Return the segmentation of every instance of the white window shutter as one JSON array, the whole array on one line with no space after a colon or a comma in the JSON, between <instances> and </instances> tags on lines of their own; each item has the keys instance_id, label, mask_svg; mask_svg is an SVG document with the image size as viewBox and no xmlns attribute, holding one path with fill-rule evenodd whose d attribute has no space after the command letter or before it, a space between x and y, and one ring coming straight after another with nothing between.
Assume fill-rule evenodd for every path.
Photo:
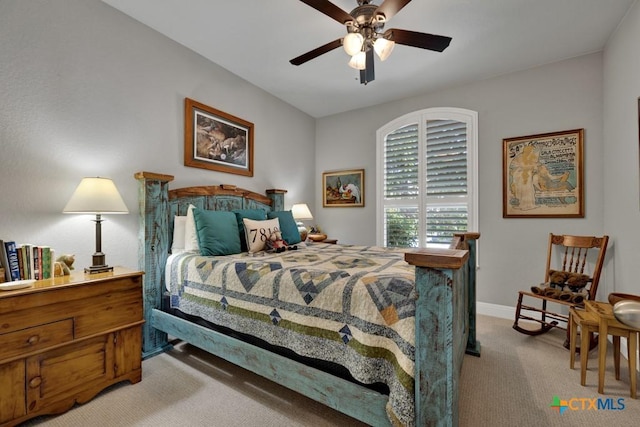
<instances>
[{"instance_id":1,"label":"white window shutter","mask_svg":"<svg viewBox=\"0 0 640 427\"><path fill-rule=\"evenodd\" d=\"M467 231L469 227L469 216L472 200L469 196L470 177L475 176L469 169L469 149L476 145L469 142L471 126L468 120L460 120L460 114L452 114L447 118L447 112L438 112L436 108L406 115L378 130L378 147L379 167L383 168L379 191L378 244L390 247L411 247L446 246L451 242L454 233Z\"/></svg>"}]
</instances>

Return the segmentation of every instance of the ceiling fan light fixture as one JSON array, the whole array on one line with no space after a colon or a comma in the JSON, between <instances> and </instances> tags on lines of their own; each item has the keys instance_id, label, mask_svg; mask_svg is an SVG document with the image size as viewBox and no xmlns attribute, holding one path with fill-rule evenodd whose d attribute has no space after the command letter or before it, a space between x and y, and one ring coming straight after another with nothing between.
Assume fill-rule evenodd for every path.
<instances>
[{"instance_id":1,"label":"ceiling fan light fixture","mask_svg":"<svg viewBox=\"0 0 640 427\"><path fill-rule=\"evenodd\" d=\"M358 70L364 70L366 67L366 55L364 51L361 51L353 55L348 64L351 67Z\"/></svg>"},{"instance_id":2,"label":"ceiling fan light fixture","mask_svg":"<svg viewBox=\"0 0 640 427\"><path fill-rule=\"evenodd\" d=\"M378 0L379 5L373 4L373 0L356 0L358 6L351 11L347 12L332 2L335 0L299 0L346 27L346 34L337 39L316 48L290 60L290 64L298 66L316 58L341 46L351 58L348 63L350 67L360 70L360 83L366 84L375 80L374 71L375 55L383 62L389 57L396 44L440 52L448 47L452 39L449 37L395 28L384 31L384 27L391 18L413 0Z\"/></svg>"},{"instance_id":3,"label":"ceiling fan light fixture","mask_svg":"<svg viewBox=\"0 0 640 427\"><path fill-rule=\"evenodd\" d=\"M374 42L373 46L374 50L380 59L381 61L385 61L389 57L393 50L395 46L395 42L386 39L381 37Z\"/></svg>"},{"instance_id":4,"label":"ceiling fan light fixture","mask_svg":"<svg viewBox=\"0 0 640 427\"><path fill-rule=\"evenodd\" d=\"M360 52L364 41L364 37L359 33L355 32L351 32L344 37L343 42L343 47L345 51L348 55L353 56Z\"/></svg>"}]
</instances>

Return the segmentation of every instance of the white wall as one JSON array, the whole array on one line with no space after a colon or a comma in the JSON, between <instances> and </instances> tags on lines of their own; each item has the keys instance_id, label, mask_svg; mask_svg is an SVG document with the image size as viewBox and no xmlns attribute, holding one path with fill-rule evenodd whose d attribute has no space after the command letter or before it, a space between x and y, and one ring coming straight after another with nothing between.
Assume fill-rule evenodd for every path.
<instances>
[{"instance_id":1,"label":"white wall","mask_svg":"<svg viewBox=\"0 0 640 427\"><path fill-rule=\"evenodd\" d=\"M316 220L330 236L344 243L375 244L376 199L375 178L375 134L377 129L393 119L409 112L431 107L456 107L479 111L479 231L482 235L480 241L480 269L478 273L478 301L514 306L517 292L543 280L548 233L598 235L603 233L603 197L602 54L596 53L417 97L319 119L316 125ZM502 138L566 130L585 128L585 162L586 214L584 219L503 219L502 214ZM321 208L321 172L330 170L365 167L365 208ZM375 81L366 88L375 90Z\"/></svg>"},{"instance_id":2,"label":"white wall","mask_svg":"<svg viewBox=\"0 0 640 427\"><path fill-rule=\"evenodd\" d=\"M288 188L287 203L307 201L318 223L342 243L375 243L375 130L394 118L422 108L448 106L479 111L481 268L478 273L480 301L514 306L516 291L541 280L547 232L612 235L601 296L614 289L638 293L635 268L638 258L639 216L637 98L640 93L640 65L636 46L640 36L640 7L636 3L602 54L593 54L425 95L315 120L97 0L1 0L0 5L0 169L0 238L53 246L60 253L76 253L78 267L89 265L94 248L93 224L88 217L60 214L80 178L92 175L113 177L132 215L108 217L103 226L103 248L110 264L137 266L137 184L131 175L140 169L176 175L175 185L232 183L260 192L269 187ZM585 127L586 218L582 219L502 219L502 138ZM256 135L255 177L251 178L183 167L183 101L186 96L255 123ZM365 168L365 207L348 209L321 208L321 172L346 168ZM287 161L284 153L295 152L297 160L316 157L315 172L306 161Z\"/></svg>"},{"instance_id":3,"label":"white wall","mask_svg":"<svg viewBox=\"0 0 640 427\"><path fill-rule=\"evenodd\" d=\"M638 44L640 40L640 3L636 1L606 46L604 57L604 154L604 219L605 229L613 236L615 256L612 269L607 272L615 286L615 291L640 294L640 281L638 277L638 267L640 259L640 243L639 132L639 119L638 98L640 94L640 56L638 52Z\"/></svg>"},{"instance_id":4,"label":"white wall","mask_svg":"<svg viewBox=\"0 0 640 427\"><path fill-rule=\"evenodd\" d=\"M315 122L312 118L98 0L1 0L0 5L0 165L0 239L51 245L59 253L75 253L78 267L90 266L94 245L94 224L88 216L63 215L61 211L82 177L99 175L113 178L132 214L108 216L103 224L103 249L110 265L137 266L137 184L132 175L141 170L176 175L175 186L230 183L258 192L271 188L287 189L286 205L290 205L314 191L314 174L305 161L295 161L283 154L295 152L297 160L313 158ZM255 165L253 178L183 167L183 106L185 96L255 123Z\"/></svg>"}]
</instances>

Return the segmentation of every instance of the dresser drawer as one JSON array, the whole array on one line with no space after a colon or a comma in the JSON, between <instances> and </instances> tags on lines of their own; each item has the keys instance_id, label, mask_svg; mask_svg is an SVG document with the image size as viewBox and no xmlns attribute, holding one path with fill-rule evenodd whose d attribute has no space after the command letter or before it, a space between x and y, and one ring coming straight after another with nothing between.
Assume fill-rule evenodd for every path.
<instances>
[{"instance_id":1,"label":"dresser drawer","mask_svg":"<svg viewBox=\"0 0 640 427\"><path fill-rule=\"evenodd\" d=\"M0 360L43 349L55 345L73 341L73 319L69 318L46 324L32 327L3 334L0 334Z\"/></svg>"}]
</instances>

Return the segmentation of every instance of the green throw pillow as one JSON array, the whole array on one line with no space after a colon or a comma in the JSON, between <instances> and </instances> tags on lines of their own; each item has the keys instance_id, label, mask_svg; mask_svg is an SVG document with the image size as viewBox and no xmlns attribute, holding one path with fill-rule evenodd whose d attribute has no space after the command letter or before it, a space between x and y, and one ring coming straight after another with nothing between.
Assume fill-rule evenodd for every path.
<instances>
[{"instance_id":1,"label":"green throw pillow","mask_svg":"<svg viewBox=\"0 0 640 427\"><path fill-rule=\"evenodd\" d=\"M279 220L280 228L282 234L282 238L290 245L296 244L301 242L300 234L294 218L291 211L275 211L267 213L267 217L270 219L276 218Z\"/></svg>"},{"instance_id":2,"label":"green throw pillow","mask_svg":"<svg viewBox=\"0 0 640 427\"><path fill-rule=\"evenodd\" d=\"M236 217L233 212L223 211L212 211L197 208L193 210L196 229L201 254L205 256L226 255L236 254L241 252L241 247Z\"/></svg>"},{"instance_id":3,"label":"green throw pillow","mask_svg":"<svg viewBox=\"0 0 640 427\"><path fill-rule=\"evenodd\" d=\"M236 216L242 252L246 252L248 248L246 240L243 219L245 218L253 220L261 221L267 219L266 211L259 209L237 209L232 211Z\"/></svg>"}]
</instances>

